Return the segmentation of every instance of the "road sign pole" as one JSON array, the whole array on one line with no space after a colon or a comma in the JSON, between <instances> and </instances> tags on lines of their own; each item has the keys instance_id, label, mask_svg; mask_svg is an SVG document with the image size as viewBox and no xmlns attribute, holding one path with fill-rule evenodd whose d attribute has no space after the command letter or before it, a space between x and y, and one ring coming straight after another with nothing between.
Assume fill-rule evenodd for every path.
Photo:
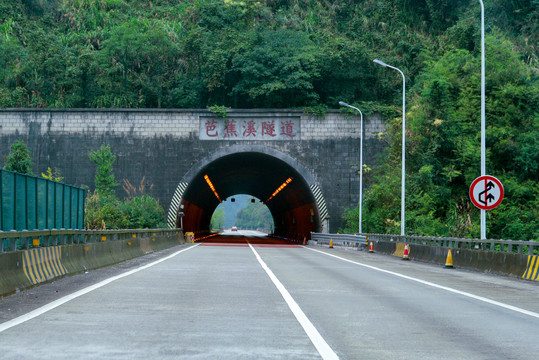
<instances>
[{"instance_id":1,"label":"road sign pole","mask_svg":"<svg viewBox=\"0 0 539 360\"><path fill-rule=\"evenodd\" d=\"M481 176L486 176L486 166L485 123L485 50L484 27L484 5L482 0L479 0L481 7ZM480 214L481 239L486 239L486 211L481 209Z\"/></svg>"}]
</instances>

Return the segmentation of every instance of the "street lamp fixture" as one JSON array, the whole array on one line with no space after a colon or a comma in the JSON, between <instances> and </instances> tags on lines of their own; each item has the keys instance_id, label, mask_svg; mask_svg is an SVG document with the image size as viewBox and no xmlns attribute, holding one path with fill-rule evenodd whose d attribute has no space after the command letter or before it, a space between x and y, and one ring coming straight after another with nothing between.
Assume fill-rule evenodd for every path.
<instances>
[{"instance_id":1,"label":"street lamp fixture","mask_svg":"<svg viewBox=\"0 0 539 360\"><path fill-rule=\"evenodd\" d=\"M384 62L380 60L376 59L374 60L373 61L373 62L384 67L388 67L388 65Z\"/></svg>"},{"instance_id":2,"label":"street lamp fixture","mask_svg":"<svg viewBox=\"0 0 539 360\"><path fill-rule=\"evenodd\" d=\"M401 236L405 236L405 126L406 122L405 113L405 76L403 72L399 69L393 66L387 64L380 60L376 59L372 62L381 66L393 69L397 71L402 75L403 81L403 95L402 102L403 106L402 113L403 118L402 123L402 154L401 187Z\"/></svg>"},{"instance_id":3,"label":"street lamp fixture","mask_svg":"<svg viewBox=\"0 0 539 360\"><path fill-rule=\"evenodd\" d=\"M339 105L353 109L360 113L360 178L359 183L360 181L359 188L359 224L358 228L359 234L362 234L362 214L363 180L363 116L361 110L340 100Z\"/></svg>"}]
</instances>

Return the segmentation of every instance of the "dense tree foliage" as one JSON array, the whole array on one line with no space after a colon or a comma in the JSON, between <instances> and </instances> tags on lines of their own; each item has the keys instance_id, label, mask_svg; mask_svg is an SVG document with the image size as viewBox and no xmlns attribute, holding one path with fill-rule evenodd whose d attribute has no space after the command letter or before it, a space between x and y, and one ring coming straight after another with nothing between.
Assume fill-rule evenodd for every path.
<instances>
[{"instance_id":1,"label":"dense tree foliage","mask_svg":"<svg viewBox=\"0 0 539 360\"><path fill-rule=\"evenodd\" d=\"M223 229L224 227L225 213L224 208L218 208L213 214L210 223L210 228L213 230Z\"/></svg>"},{"instance_id":2,"label":"dense tree foliage","mask_svg":"<svg viewBox=\"0 0 539 360\"><path fill-rule=\"evenodd\" d=\"M358 106L367 114L380 110L389 122L387 154L368 177L369 189L365 192L364 229L369 232L398 232L400 205L400 119L401 79L395 72L372 64L375 57L403 70L407 79L407 204L408 232L424 235L478 236L478 212L467 199L467 187L479 173L480 54L480 8L477 0L184 0L16 0L0 3L0 107L93 107L202 108L216 105L234 108L334 108L340 99ZM500 178L505 186L506 198L499 208L488 212L489 238L539 239L539 147L538 84L538 12L536 0L488 0L486 5L487 115L487 172ZM349 228L357 228L357 215L357 209L349 211Z\"/></svg>"},{"instance_id":3,"label":"dense tree foliage","mask_svg":"<svg viewBox=\"0 0 539 360\"><path fill-rule=\"evenodd\" d=\"M217 104L232 107L302 107L320 105L334 107L338 100L392 102L399 79L374 66L371 59L378 58L405 70L411 83L416 83L431 56L441 56L447 51L467 50L473 58L477 58L478 32L478 2L470 0L362 0L294 0L290 1L222 0L14 0L0 3L0 107L158 107L199 108ZM486 2L488 31L495 32L499 41L511 41L521 60L532 67L537 65L537 8L531 0L494 0Z\"/></svg>"},{"instance_id":4,"label":"dense tree foliage","mask_svg":"<svg viewBox=\"0 0 539 360\"><path fill-rule=\"evenodd\" d=\"M236 223L238 228L245 229L257 230L265 231L269 233L273 231L274 227L273 219L271 214L267 206L262 203L258 201L252 202L248 199L247 206L239 211L237 217Z\"/></svg>"}]
</instances>

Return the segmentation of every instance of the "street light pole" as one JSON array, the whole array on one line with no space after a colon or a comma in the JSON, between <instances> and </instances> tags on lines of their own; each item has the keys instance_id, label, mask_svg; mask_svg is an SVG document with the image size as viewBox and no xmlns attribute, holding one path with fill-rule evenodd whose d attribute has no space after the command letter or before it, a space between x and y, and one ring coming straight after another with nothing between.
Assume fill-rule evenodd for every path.
<instances>
[{"instance_id":1,"label":"street light pole","mask_svg":"<svg viewBox=\"0 0 539 360\"><path fill-rule=\"evenodd\" d=\"M386 67L393 69L397 71L402 75L403 81L403 97L402 101L403 105L402 114L403 117L402 122L402 151L401 190L401 236L405 236L405 126L406 122L405 113L405 76L403 72L399 69L393 66L387 64L380 60L376 59L373 62L381 66Z\"/></svg>"},{"instance_id":2,"label":"street light pole","mask_svg":"<svg viewBox=\"0 0 539 360\"><path fill-rule=\"evenodd\" d=\"M481 176L486 175L486 158L485 121L485 50L484 27L484 5L482 0L479 0L481 7ZM480 233L481 239L486 239L486 210L480 209Z\"/></svg>"},{"instance_id":3,"label":"street light pole","mask_svg":"<svg viewBox=\"0 0 539 360\"><path fill-rule=\"evenodd\" d=\"M358 228L359 234L362 234L362 214L363 180L363 116L361 110L344 102L340 101L339 105L357 110L360 114L360 169L359 202L359 224Z\"/></svg>"}]
</instances>

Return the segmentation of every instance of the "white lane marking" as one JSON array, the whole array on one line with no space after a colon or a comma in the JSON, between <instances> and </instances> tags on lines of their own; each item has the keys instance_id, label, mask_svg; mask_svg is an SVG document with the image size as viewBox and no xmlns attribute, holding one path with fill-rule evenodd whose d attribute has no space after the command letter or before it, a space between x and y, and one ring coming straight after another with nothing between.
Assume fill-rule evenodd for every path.
<instances>
[{"instance_id":1,"label":"white lane marking","mask_svg":"<svg viewBox=\"0 0 539 360\"><path fill-rule=\"evenodd\" d=\"M337 355L326 342L295 301L290 294L262 259L251 244L249 242L249 246L260 264L279 291L296 318L324 360L339 359Z\"/></svg>"},{"instance_id":2,"label":"white lane marking","mask_svg":"<svg viewBox=\"0 0 539 360\"><path fill-rule=\"evenodd\" d=\"M483 297L459 290L430 282L387 270L386 270L369 265L357 262L350 260L331 254L326 253L315 249L304 247L306 249L313 251L348 262L357 265L381 272L389 274L409 280L413 281L429 286L440 289L474 299L510 310L526 315L537 318L539 318L539 313L534 312L530 311Z\"/></svg>"},{"instance_id":3,"label":"white lane marking","mask_svg":"<svg viewBox=\"0 0 539 360\"><path fill-rule=\"evenodd\" d=\"M19 317L0 324L0 333L13 327L37 317L76 298L102 287L114 281L128 276L151 267L174 257L181 253L194 248L200 244L195 245L179 251L168 256L151 263L112 277L63 297Z\"/></svg>"}]
</instances>

